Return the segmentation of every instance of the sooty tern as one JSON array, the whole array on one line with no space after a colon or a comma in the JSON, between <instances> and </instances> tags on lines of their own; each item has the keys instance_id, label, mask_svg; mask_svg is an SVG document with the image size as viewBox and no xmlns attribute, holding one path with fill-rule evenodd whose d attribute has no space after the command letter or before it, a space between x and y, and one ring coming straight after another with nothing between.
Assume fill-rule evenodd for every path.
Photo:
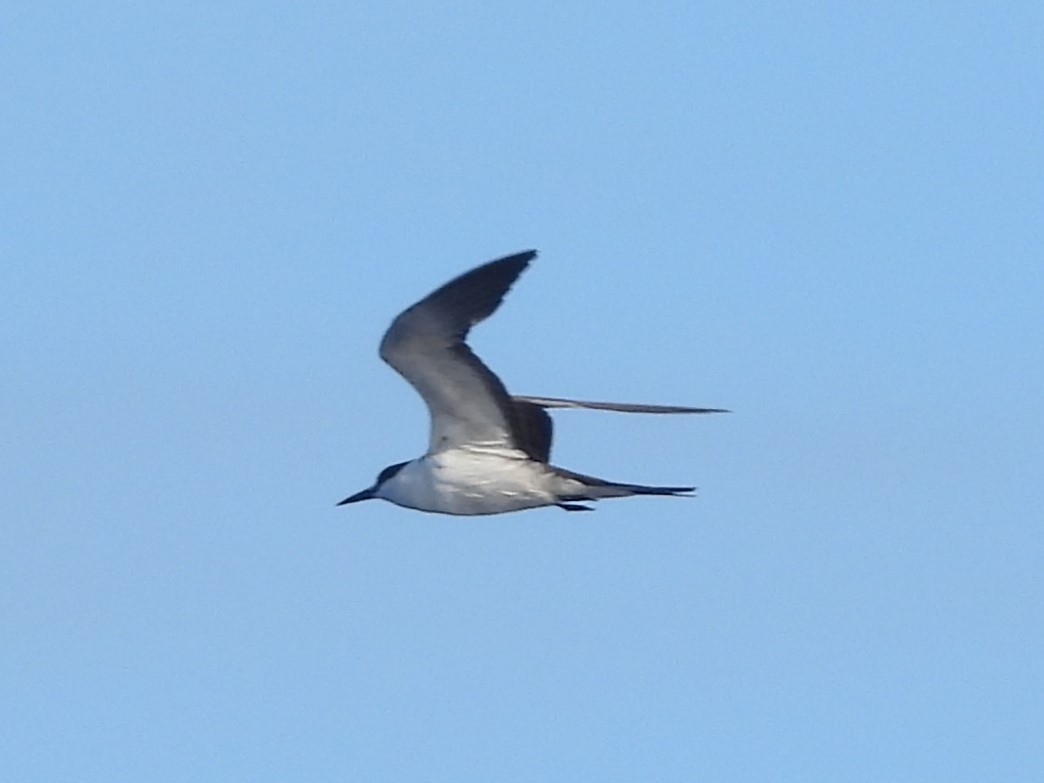
<instances>
[{"instance_id":1,"label":"sooty tern","mask_svg":"<svg viewBox=\"0 0 1044 783\"><path fill-rule=\"evenodd\" d=\"M593 510L577 502L640 495L672 496L692 492L694 487L667 487L611 482L549 465L553 427L547 408L586 408L612 411L654 413L716 413L722 409L595 402L548 397L511 396L499 378L464 343L470 328L491 315L537 252L527 251L486 263L452 280L398 315L380 341L380 356L416 389L428 406L431 422L429 448L423 457L384 468L372 486L341 501L338 506L376 498L417 510L456 515L486 515L554 505L569 511Z\"/></svg>"}]
</instances>

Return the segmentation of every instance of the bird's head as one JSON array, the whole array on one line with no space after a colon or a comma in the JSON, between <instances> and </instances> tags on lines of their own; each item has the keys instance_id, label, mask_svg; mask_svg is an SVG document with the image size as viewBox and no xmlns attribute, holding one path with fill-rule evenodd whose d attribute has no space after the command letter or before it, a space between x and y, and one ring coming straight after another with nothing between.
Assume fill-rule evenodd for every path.
<instances>
[{"instance_id":1,"label":"bird's head","mask_svg":"<svg viewBox=\"0 0 1044 783\"><path fill-rule=\"evenodd\" d=\"M408 462L403 462L391 465L380 471L374 484L370 487L354 494L336 504L339 506L380 497L380 488L401 470Z\"/></svg>"}]
</instances>

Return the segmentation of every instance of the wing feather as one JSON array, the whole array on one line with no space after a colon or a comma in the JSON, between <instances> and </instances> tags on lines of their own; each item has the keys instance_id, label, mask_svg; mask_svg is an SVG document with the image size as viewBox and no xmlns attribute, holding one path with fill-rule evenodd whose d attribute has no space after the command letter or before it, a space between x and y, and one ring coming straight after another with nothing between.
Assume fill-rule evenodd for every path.
<instances>
[{"instance_id":1,"label":"wing feather","mask_svg":"<svg viewBox=\"0 0 1044 783\"><path fill-rule=\"evenodd\" d=\"M544 408L574 408L603 410L621 412L661 414L689 414L722 413L731 412L725 409L678 406L657 405L622 403L586 401L563 398L527 396L516 395L512 398L517 402L524 402Z\"/></svg>"},{"instance_id":2,"label":"wing feather","mask_svg":"<svg viewBox=\"0 0 1044 783\"><path fill-rule=\"evenodd\" d=\"M464 341L473 326L491 315L498 307L509 289L535 255L535 251L527 251L484 264L450 281L397 316L383 337L379 355L415 388L427 404L431 419L429 454L464 444L506 445L515 447L513 404L502 382L470 349Z\"/></svg>"}]
</instances>

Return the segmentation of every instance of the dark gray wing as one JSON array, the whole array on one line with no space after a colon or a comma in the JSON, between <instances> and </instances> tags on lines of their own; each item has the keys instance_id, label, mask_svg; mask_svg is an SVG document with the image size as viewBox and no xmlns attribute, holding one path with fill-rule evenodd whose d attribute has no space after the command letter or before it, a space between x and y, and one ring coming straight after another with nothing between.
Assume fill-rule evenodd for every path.
<instances>
[{"instance_id":1,"label":"dark gray wing","mask_svg":"<svg viewBox=\"0 0 1044 783\"><path fill-rule=\"evenodd\" d=\"M513 430L518 448L525 452L531 459L545 463L549 462L553 432L553 425L551 417L541 406L518 398L513 398L514 415Z\"/></svg>"},{"instance_id":2,"label":"dark gray wing","mask_svg":"<svg viewBox=\"0 0 1044 783\"><path fill-rule=\"evenodd\" d=\"M512 284L536 255L536 251L526 251L484 264L450 281L397 316L383 337L379 355L415 388L427 404L432 419L428 454L467 444L515 446L512 402L500 379L476 356L464 342L471 327L491 315L498 307Z\"/></svg>"},{"instance_id":3,"label":"dark gray wing","mask_svg":"<svg viewBox=\"0 0 1044 783\"><path fill-rule=\"evenodd\" d=\"M671 413L706 413L729 412L722 409L702 408L585 401L546 397L513 396L514 418L512 424L516 445L534 460L549 463L553 432L552 417L546 412L545 408L585 408L614 411L664 414Z\"/></svg>"},{"instance_id":4,"label":"dark gray wing","mask_svg":"<svg viewBox=\"0 0 1044 783\"><path fill-rule=\"evenodd\" d=\"M664 414L677 414L690 413L697 414L730 412L725 409L654 405L585 401L562 398L523 396L516 395L512 398L517 403L521 402L539 406L543 408L582 408L622 412Z\"/></svg>"}]
</instances>

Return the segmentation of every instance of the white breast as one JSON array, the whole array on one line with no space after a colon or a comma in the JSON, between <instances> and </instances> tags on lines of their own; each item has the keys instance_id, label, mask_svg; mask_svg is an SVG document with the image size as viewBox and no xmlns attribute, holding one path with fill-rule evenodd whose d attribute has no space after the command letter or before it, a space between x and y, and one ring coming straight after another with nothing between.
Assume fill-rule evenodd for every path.
<instances>
[{"instance_id":1,"label":"white breast","mask_svg":"<svg viewBox=\"0 0 1044 783\"><path fill-rule=\"evenodd\" d=\"M399 505L425 511L461 515L493 514L554 504L557 500L553 492L554 476L543 464L532 461L521 451L465 448L441 452L418 459L406 465L378 490L377 496Z\"/></svg>"}]
</instances>

